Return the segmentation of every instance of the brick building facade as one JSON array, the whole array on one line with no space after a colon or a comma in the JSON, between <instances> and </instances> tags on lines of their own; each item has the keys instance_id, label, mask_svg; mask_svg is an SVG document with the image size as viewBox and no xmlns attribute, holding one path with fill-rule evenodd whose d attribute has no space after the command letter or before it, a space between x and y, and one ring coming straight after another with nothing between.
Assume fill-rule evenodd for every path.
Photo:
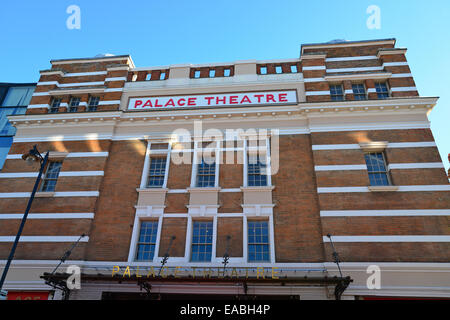
<instances>
[{"instance_id":1,"label":"brick building facade","mask_svg":"<svg viewBox=\"0 0 450 320\"><path fill-rule=\"evenodd\" d=\"M50 150L50 161L33 205L5 285L10 292L53 291L40 276L53 270L64 253L81 235L85 234L59 272L69 265L79 265L82 271L81 289L71 291L70 299L135 298L145 291L137 283L147 283L151 297L168 298L180 295L252 296L276 296L305 299L334 299L338 282L348 276L353 280L341 296L346 299L375 296L416 297L450 297L450 228L450 186L426 116L437 102L437 98L420 96L405 55L406 49L396 48L394 39L302 45L300 58L287 60L245 61L199 65L176 65L146 68L135 66L130 56L106 56L84 59L51 60L51 69L43 70L26 114L8 117L18 131L0 176L0 264L4 264L24 211L39 167L37 163L26 163L20 157L35 145L43 153ZM369 265L377 265L381 271L381 289L369 289L367 284ZM341 260L342 278L333 259L329 233ZM53 298L61 297L58 289Z\"/></svg>"}]
</instances>

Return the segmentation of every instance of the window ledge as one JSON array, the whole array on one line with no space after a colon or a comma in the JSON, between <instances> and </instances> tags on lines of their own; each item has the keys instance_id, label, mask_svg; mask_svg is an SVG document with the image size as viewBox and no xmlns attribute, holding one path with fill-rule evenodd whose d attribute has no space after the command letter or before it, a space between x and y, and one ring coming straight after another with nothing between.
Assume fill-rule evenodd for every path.
<instances>
[{"instance_id":1,"label":"window ledge","mask_svg":"<svg viewBox=\"0 0 450 320\"><path fill-rule=\"evenodd\" d=\"M35 195L35 197L39 198L44 197L54 197L55 193L56 192L36 192Z\"/></svg>"},{"instance_id":2,"label":"window ledge","mask_svg":"<svg viewBox=\"0 0 450 320\"><path fill-rule=\"evenodd\" d=\"M140 193L166 193L168 190L168 188L137 188L136 191Z\"/></svg>"},{"instance_id":3,"label":"window ledge","mask_svg":"<svg viewBox=\"0 0 450 320\"><path fill-rule=\"evenodd\" d=\"M274 189L276 187L274 186L251 186L243 187L243 186L239 188L243 191L270 191Z\"/></svg>"},{"instance_id":4,"label":"window ledge","mask_svg":"<svg viewBox=\"0 0 450 320\"><path fill-rule=\"evenodd\" d=\"M370 186L368 187L369 191L374 192L387 192L398 191L399 187L397 186Z\"/></svg>"},{"instance_id":5,"label":"window ledge","mask_svg":"<svg viewBox=\"0 0 450 320\"><path fill-rule=\"evenodd\" d=\"M218 192L222 189L219 187L190 187L186 189L188 190L186 191L191 192Z\"/></svg>"}]
</instances>

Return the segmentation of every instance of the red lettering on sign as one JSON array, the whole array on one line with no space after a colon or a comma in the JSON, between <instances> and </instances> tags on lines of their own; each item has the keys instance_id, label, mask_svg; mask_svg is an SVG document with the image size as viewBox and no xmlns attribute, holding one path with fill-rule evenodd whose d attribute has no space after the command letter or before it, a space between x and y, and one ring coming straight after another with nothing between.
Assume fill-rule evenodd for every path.
<instances>
[{"instance_id":1,"label":"red lettering on sign","mask_svg":"<svg viewBox=\"0 0 450 320\"><path fill-rule=\"evenodd\" d=\"M220 104L218 103L221 102L224 104L226 104L226 97L224 97L221 99L218 97L216 97L216 104Z\"/></svg>"},{"instance_id":2,"label":"red lettering on sign","mask_svg":"<svg viewBox=\"0 0 450 320\"><path fill-rule=\"evenodd\" d=\"M158 105L158 99L156 99L155 103L155 107L162 107L162 105Z\"/></svg>"},{"instance_id":3,"label":"red lettering on sign","mask_svg":"<svg viewBox=\"0 0 450 320\"><path fill-rule=\"evenodd\" d=\"M265 96L262 94L260 95L254 95L257 99L258 97L258 103L261 103L261 98Z\"/></svg>"},{"instance_id":4,"label":"red lettering on sign","mask_svg":"<svg viewBox=\"0 0 450 320\"><path fill-rule=\"evenodd\" d=\"M150 99L148 99L142 107L143 108L149 106L149 107L153 107Z\"/></svg>"},{"instance_id":5,"label":"red lettering on sign","mask_svg":"<svg viewBox=\"0 0 450 320\"><path fill-rule=\"evenodd\" d=\"M187 101L183 98L179 99L177 102L178 106L184 106L185 105L185 101Z\"/></svg>"},{"instance_id":6,"label":"red lettering on sign","mask_svg":"<svg viewBox=\"0 0 450 320\"><path fill-rule=\"evenodd\" d=\"M136 100L135 103L134 108L136 108L143 103L142 100Z\"/></svg>"},{"instance_id":7,"label":"red lettering on sign","mask_svg":"<svg viewBox=\"0 0 450 320\"><path fill-rule=\"evenodd\" d=\"M173 100L174 99L169 99L165 105L165 107L170 106L168 105L172 106L175 106L175 104Z\"/></svg>"},{"instance_id":8,"label":"red lettering on sign","mask_svg":"<svg viewBox=\"0 0 450 320\"><path fill-rule=\"evenodd\" d=\"M238 96L232 96L228 97L230 98L230 104L236 104L238 103L237 98L238 100Z\"/></svg>"},{"instance_id":9,"label":"red lettering on sign","mask_svg":"<svg viewBox=\"0 0 450 320\"><path fill-rule=\"evenodd\" d=\"M215 98L213 97L206 97L204 98L208 101L208 105L210 105L211 104L211 100Z\"/></svg>"},{"instance_id":10,"label":"red lettering on sign","mask_svg":"<svg viewBox=\"0 0 450 320\"><path fill-rule=\"evenodd\" d=\"M288 102L287 98L287 94L285 93L281 93L283 94L278 94L279 100L279 102Z\"/></svg>"},{"instance_id":11,"label":"red lettering on sign","mask_svg":"<svg viewBox=\"0 0 450 320\"><path fill-rule=\"evenodd\" d=\"M195 106L196 104L196 99L198 99L194 97L192 98L188 98L188 105L191 106Z\"/></svg>"},{"instance_id":12,"label":"red lettering on sign","mask_svg":"<svg viewBox=\"0 0 450 320\"><path fill-rule=\"evenodd\" d=\"M251 103L251 101L247 95L245 95L242 99L240 103L242 104L246 102Z\"/></svg>"},{"instance_id":13,"label":"red lettering on sign","mask_svg":"<svg viewBox=\"0 0 450 320\"><path fill-rule=\"evenodd\" d=\"M276 102L274 98L274 95L270 94L267 94L266 98L266 102L274 102L274 103Z\"/></svg>"}]
</instances>

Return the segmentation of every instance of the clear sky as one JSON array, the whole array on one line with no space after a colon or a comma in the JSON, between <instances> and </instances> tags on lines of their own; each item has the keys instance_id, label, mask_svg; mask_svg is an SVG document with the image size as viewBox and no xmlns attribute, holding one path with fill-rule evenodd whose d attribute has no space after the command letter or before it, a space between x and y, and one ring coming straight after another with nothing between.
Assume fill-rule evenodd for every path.
<instances>
[{"instance_id":1,"label":"clear sky","mask_svg":"<svg viewBox=\"0 0 450 320\"><path fill-rule=\"evenodd\" d=\"M335 39L359 40L397 38L397 47L408 47L407 57L421 96L439 96L440 100L429 116L433 133L446 168L448 169L447 155L450 151L450 90L449 86L450 66L450 0L430 0L426 1L410 0L333 0L271 0L201 0L146 0L109 1L91 0L41 0L37 1L3 1L0 10L0 24L2 32L0 51L0 82L38 82L40 70L50 68L50 59L91 57L101 53L130 54L138 67L190 63L222 62L249 59L277 59L298 57L301 43L326 42ZM68 29L66 23L71 14L65 11L71 4L80 7L81 18L80 29ZM380 7L380 29L369 29L366 23L370 16L366 11L371 4Z\"/></svg>"}]
</instances>

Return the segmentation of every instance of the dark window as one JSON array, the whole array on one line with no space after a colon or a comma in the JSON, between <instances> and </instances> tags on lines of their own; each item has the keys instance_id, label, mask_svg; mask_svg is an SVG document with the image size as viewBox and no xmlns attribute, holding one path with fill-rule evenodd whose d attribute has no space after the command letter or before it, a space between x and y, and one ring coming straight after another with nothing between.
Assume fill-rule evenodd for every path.
<instances>
[{"instance_id":1,"label":"dark window","mask_svg":"<svg viewBox=\"0 0 450 320\"><path fill-rule=\"evenodd\" d=\"M155 249L156 240L158 225L158 221L144 221L141 222L139 238L137 248L136 260L142 261L146 261L153 260Z\"/></svg>"},{"instance_id":2,"label":"dark window","mask_svg":"<svg viewBox=\"0 0 450 320\"><path fill-rule=\"evenodd\" d=\"M76 112L78 111L78 107L80 102L80 98L76 97L72 97L70 100L69 107L69 112Z\"/></svg>"},{"instance_id":3,"label":"dark window","mask_svg":"<svg viewBox=\"0 0 450 320\"><path fill-rule=\"evenodd\" d=\"M330 85L330 89L331 99L333 101L343 101L344 99L344 94L342 85L338 84L340 85Z\"/></svg>"},{"instance_id":4,"label":"dark window","mask_svg":"<svg viewBox=\"0 0 450 320\"><path fill-rule=\"evenodd\" d=\"M96 111L99 103L100 99L99 97L91 96L89 97L88 106L88 111Z\"/></svg>"},{"instance_id":5,"label":"dark window","mask_svg":"<svg viewBox=\"0 0 450 320\"><path fill-rule=\"evenodd\" d=\"M57 181L62 164L62 162L50 162L47 168L47 170L44 178L42 184L41 191L44 192L51 192L55 191L55 189Z\"/></svg>"},{"instance_id":6,"label":"dark window","mask_svg":"<svg viewBox=\"0 0 450 320\"><path fill-rule=\"evenodd\" d=\"M268 221L248 221L248 262L265 262L270 261L269 244L268 225Z\"/></svg>"},{"instance_id":7,"label":"dark window","mask_svg":"<svg viewBox=\"0 0 450 320\"><path fill-rule=\"evenodd\" d=\"M50 108L50 113L57 113L59 110L61 102L61 99L59 98L54 98L52 101Z\"/></svg>"},{"instance_id":8,"label":"dark window","mask_svg":"<svg viewBox=\"0 0 450 320\"><path fill-rule=\"evenodd\" d=\"M389 92L387 84L384 82L380 83L375 83L375 86L377 94L379 99L385 99L389 97Z\"/></svg>"},{"instance_id":9,"label":"dark window","mask_svg":"<svg viewBox=\"0 0 450 320\"><path fill-rule=\"evenodd\" d=\"M202 157L202 161L199 165L198 163L197 172L197 182L196 186L199 187L214 187L215 185L215 168L216 166L214 161L208 161L203 158Z\"/></svg>"},{"instance_id":10,"label":"dark window","mask_svg":"<svg viewBox=\"0 0 450 320\"><path fill-rule=\"evenodd\" d=\"M249 156L248 159L248 186L267 186L267 182L266 167L265 161L261 161L261 157L257 156Z\"/></svg>"},{"instance_id":11,"label":"dark window","mask_svg":"<svg viewBox=\"0 0 450 320\"><path fill-rule=\"evenodd\" d=\"M192 245L191 256L191 262L207 262L211 261L212 249L213 222L205 221L195 221L193 224Z\"/></svg>"},{"instance_id":12,"label":"dark window","mask_svg":"<svg viewBox=\"0 0 450 320\"><path fill-rule=\"evenodd\" d=\"M390 185L390 181L384 156L383 152L378 152L374 153L365 153L365 159L368 171L370 184L372 186L383 186Z\"/></svg>"},{"instance_id":13,"label":"dark window","mask_svg":"<svg viewBox=\"0 0 450 320\"><path fill-rule=\"evenodd\" d=\"M364 84L352 84L352 88L355 100L365 100L367 99Z\"/></svg>"},{"instance_id":14,"label":"dark window","mask_svg":"<svg viewBox=\"0 0 450 320\"><path fill-rule=\"evenodd\" d=\"M150 158L150 163L149 174L147 183L147 187L150 188L159 188L163 186L165 178L166 158L167 157L152 157L154 158Z\"/></svg>"}]
</instances>

